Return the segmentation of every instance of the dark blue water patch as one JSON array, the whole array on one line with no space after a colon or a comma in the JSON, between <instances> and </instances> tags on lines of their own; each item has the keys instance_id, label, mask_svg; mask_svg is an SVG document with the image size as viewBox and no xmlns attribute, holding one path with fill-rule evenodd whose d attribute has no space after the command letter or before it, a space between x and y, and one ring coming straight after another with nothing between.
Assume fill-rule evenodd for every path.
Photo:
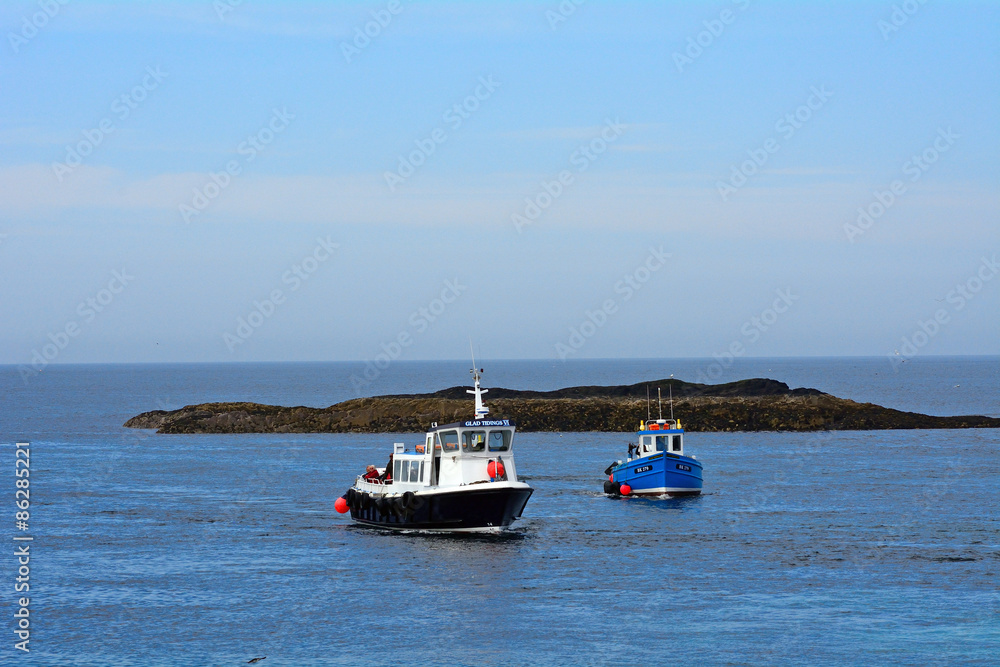
<instances>
[{"instance_id":1,"label":"dark blue water patch","mask_svg":"<svg viewBox=\"0 0 1000 667\"><path fill-rule=\"evenodd\" d=\"M38 663L88 664L86 656L106 655L106 664L232 664L265 654L270 664L340 664L382 661L369 652L380 645L388 663L605 664L627 649L630 661L656 663L683 638L685 660L710 663L867 662L873 655L890 662L987 660L998 644L995 589L998 546L996 503L997 442L966 431L860 434L846 440L814 434L690 434L687 445L706 465L706 495L680 499L611 499L599 492L604 462L622 448L622 436L603 434L520 434L517 463L537 490L513 536L449 537L393 533L356 527L332 510L332 502L373 455L369 436L228 436L213 443L213 466L204 465L203 436L170 436L170 447L139 451L93 491L71 478L46 490L55 501L39 514L37 568ZM950 478L937 487L925 474L929 461L946 461L962 452ZM101 465L68 446L53 457L68 456L84 479ZM299 452L281 467L279 451Z\"/></svg>"}]
</instances>

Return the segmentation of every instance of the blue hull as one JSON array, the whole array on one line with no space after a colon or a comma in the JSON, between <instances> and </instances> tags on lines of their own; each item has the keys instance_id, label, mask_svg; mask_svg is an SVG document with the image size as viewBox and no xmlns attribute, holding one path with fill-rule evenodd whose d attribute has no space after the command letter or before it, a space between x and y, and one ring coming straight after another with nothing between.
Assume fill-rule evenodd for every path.
<instances>
[{"instance_id":1,"label":"blue hull","mask_svg":"<svg viewBox=\"0 0 1000 667\"><path fill-rule=\"evenodd\" d=\"M703 481L701 463L692 458L665 452L661 452L640 458L637 458L614 467L611 472L612 480L608 483L616 486L627 483L631 488L631 495L692 495L701 493Z\"/></svg>"}]
</instances>

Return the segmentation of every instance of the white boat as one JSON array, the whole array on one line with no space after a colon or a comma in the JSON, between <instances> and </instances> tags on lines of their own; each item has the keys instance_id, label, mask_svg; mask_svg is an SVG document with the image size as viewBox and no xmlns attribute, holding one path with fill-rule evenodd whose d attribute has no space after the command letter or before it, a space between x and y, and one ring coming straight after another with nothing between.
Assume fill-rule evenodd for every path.
<instances>
[{"instance_id":1,"label":"white boat","mask_svg":"<svg viewBox=\"0 0 1000 667\"><path fill-rule=\"evenodd\" d=\"M337 511L350 513L353 520L361 525L398 530L418 530L452 532L498 532L507 528L520 516L533 490L528 484L518 481L513 452L515 423L508 419L487 419L489 409L483 404L482 395L488 391L480 387L481 370L473 368L474 388L466 392L475 395L475 412L472 420L439 426L434 423L422 442L410 449L403 443L394 443L389 470L380 469L380 478L368 479L360 474L354 484L337 503Z\"/></svg>"}]
</instances>

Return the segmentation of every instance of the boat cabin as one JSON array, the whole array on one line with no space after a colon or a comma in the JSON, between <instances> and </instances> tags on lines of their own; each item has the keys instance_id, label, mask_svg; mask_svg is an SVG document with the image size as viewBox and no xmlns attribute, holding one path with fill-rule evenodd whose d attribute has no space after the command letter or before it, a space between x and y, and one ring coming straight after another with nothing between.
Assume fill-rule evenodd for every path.
<instances>
[{"instance_id":1,"label":"boat cabin","mask_svg":"<svg viewBox=\"0 0 1000 667\"><path fill-rule=\"evenodd\" d=\"M631 458L639 458L662 452L683 456L683 431L679 420L660 420L641 422L637 436L639 440Z\"/></svg>"},{"instance_id":2,"label":"boat cabin","mask_svg":"<svg viewBox=\"0 0 1000 667\"><path fill-rule=\"evenodd\" d=\"M422 443L409 450L404 443L394 443L391 483L393 493L416 491L429 487L461 486L498 480L517 481L516 470L512 452L513 437L516 426L510 419L474 420L432 427Z\"/></svg>"}]
</instances>

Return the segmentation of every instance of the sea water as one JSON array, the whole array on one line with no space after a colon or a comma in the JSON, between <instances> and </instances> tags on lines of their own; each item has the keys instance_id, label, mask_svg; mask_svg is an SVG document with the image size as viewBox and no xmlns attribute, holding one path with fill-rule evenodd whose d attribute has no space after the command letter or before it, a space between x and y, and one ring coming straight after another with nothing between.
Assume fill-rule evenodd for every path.
<instances>
[{"instance_id":1,"label":"sea water","mask_svg":"<svg viewBox=\"0 0 1000 667\"><path fill-rule=\"evenodd\" d=\"M7 614L0 663L27 665L237 665L266 655L265 665L436 664L996 664L1000 649L1000 491L1000 429L796 433L688 433L684 447L705 465L705 493L696 499L608 499L601 493L604 467L625 455L630 433L519 433L514 441L518 472L536 491L510 535L495 537L400 535L354 526L332 506L367 463L383 464L394 441L418 443L421 434L161 435L121 427L135 413L207 401L236 400L321 407L359 395L421 392L470 383L465 362L396 362L365 377L364 364L284 364L53 366L34 376L0 366L0 489L8 489L0 579ZM712 360L505 361L485 364L484 385L541 390L583 384L625 384L674 375L682 380L767 377L889 407L941 415L1000 414L1000 357L927 358L896 365L885 358ZM31 653L15 649L14 497L15 441L31 443Z\"/></svg>"}]
</instances>

